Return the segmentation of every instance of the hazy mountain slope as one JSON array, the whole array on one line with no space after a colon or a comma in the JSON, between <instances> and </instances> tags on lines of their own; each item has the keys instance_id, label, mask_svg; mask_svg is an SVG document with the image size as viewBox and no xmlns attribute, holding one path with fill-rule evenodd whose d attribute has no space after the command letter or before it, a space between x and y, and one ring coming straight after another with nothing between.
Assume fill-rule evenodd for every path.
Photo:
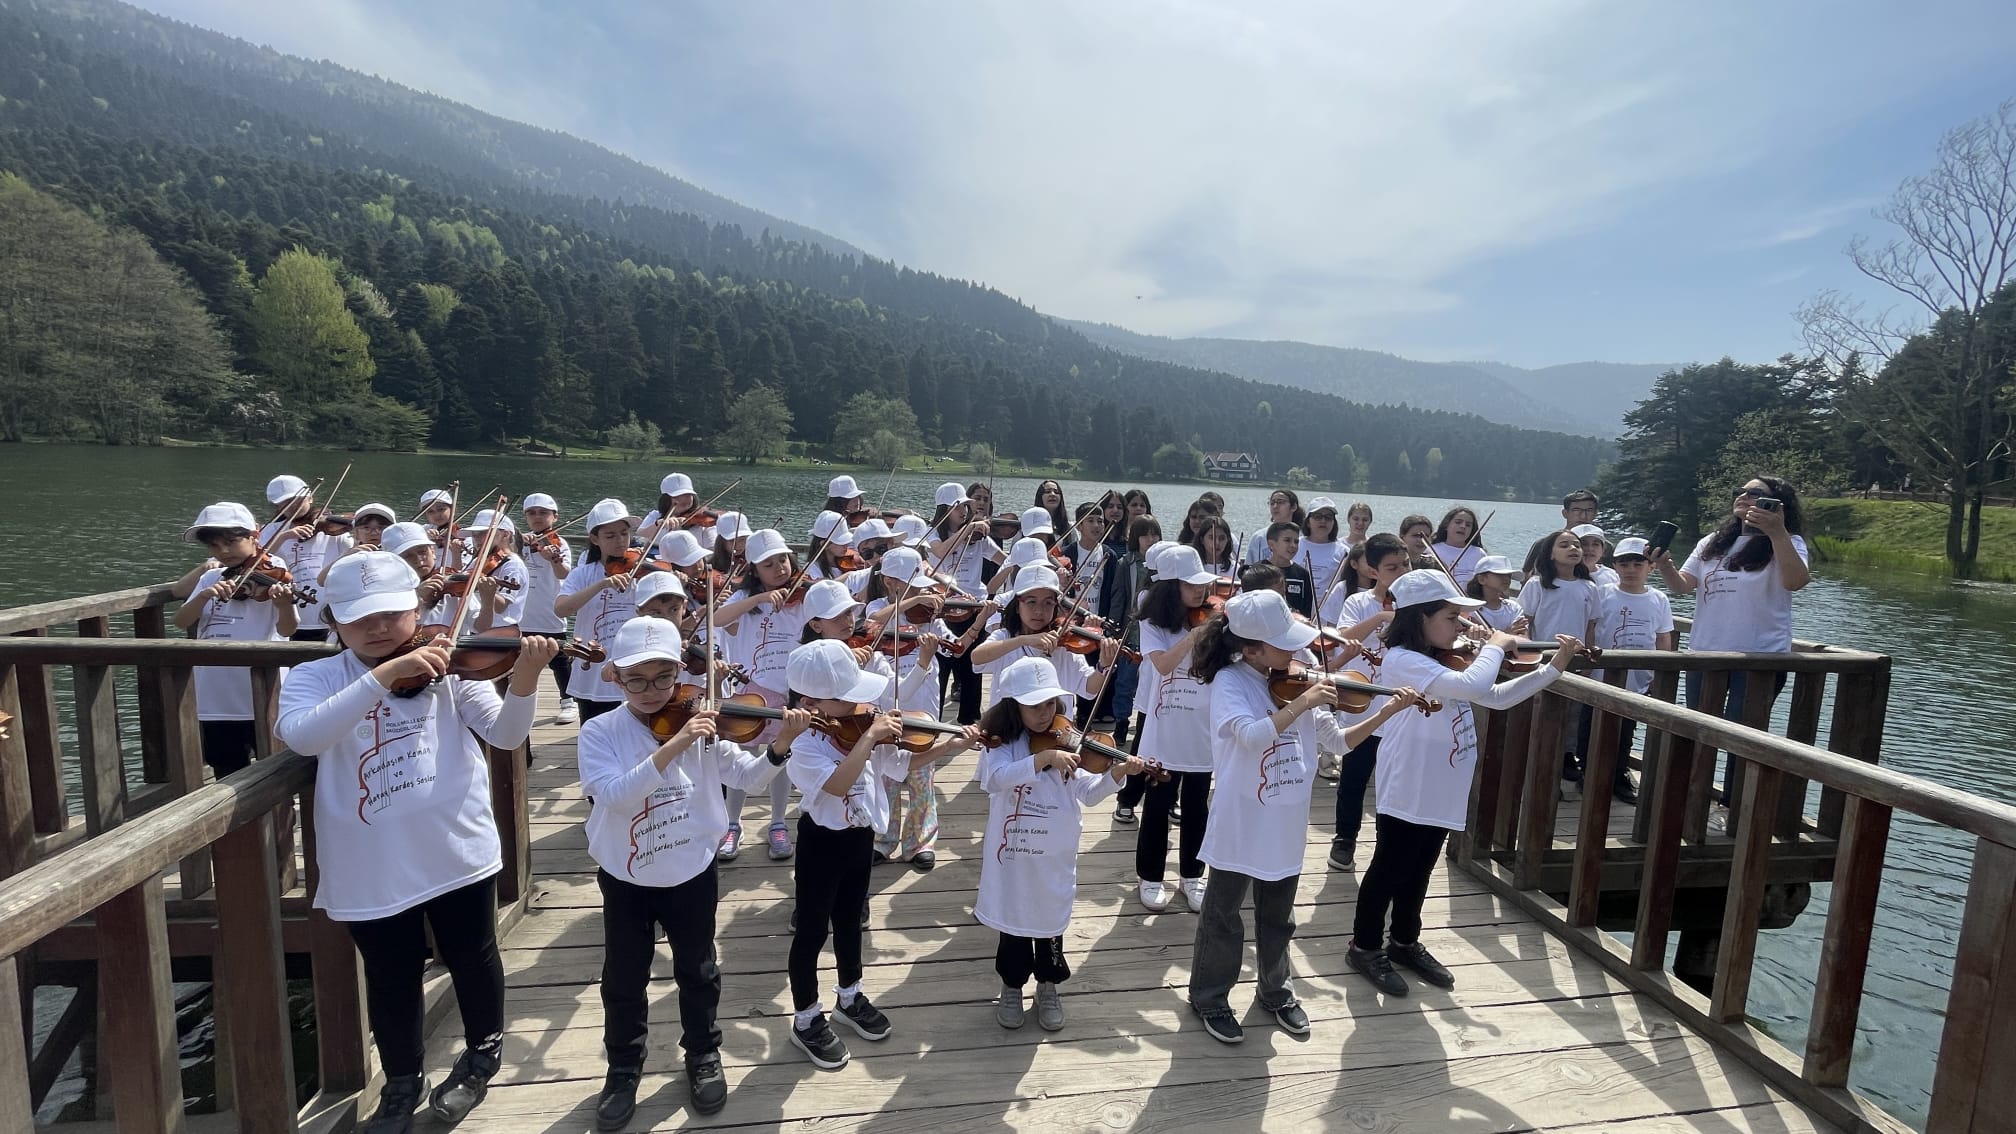
<instances>
[{"instance_id":1,"label":"hazy mountain slope","mask_svg":"<svg viewBox=\"0 0 2016 1134\"><path fill-rule=\"evenodd\" d=\"M1649 364L1581 362L1530 370L1494 362L1474 362L1464 364L1498 377L1528 397L1547 405L1578 405L1586 415L1617 423L1648 394L1657 376L1677 367L1673 364ZM1619 426L1614 425L1604 435L1616 435Z\"/></svg>"}]
</instances>

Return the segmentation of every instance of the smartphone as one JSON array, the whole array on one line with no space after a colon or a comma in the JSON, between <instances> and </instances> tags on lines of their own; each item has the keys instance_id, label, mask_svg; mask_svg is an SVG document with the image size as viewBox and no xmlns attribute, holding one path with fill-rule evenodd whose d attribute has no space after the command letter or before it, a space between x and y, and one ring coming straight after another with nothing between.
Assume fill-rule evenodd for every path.
<instances>
[{"instance_id":1,"label":"smartphone","mask_svg":"<svg viewBox=\"0 0 2016 1134\"><path fill-rule=\"evenodd\" d=\"M1780 509L1782 502L1776 498L1766 497L1758 497L1754 503L1757 508L1767 511L1776 512Z\"/></svg>"},{"instance_id":2,"label":"smartphone","mask_svg":"<svg viewBox=\"0 0 2016 1134\"><path fill-rule=\"evenodd\" d=\"M1678 531L1678 525L1669 521L1661 521L1656 524L1648 544L1648 553L1655 555L1659 552L1668 550Z\"/></svg>"}]
</instances>

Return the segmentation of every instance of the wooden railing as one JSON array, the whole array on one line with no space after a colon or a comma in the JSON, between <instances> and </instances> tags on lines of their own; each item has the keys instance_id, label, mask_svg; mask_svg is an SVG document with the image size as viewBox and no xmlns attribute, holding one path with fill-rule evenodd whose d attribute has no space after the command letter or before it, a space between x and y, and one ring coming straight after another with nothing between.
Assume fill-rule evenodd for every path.
<instances>
[{"instance_id":1,"label":"wooden railing","mask_svg":"<svg viewBox=\"0 0 2016 1134\"><path fill-rule=\"evenodd\" d=\"M1889 659L1856 651L1799 650L1773 655L1613 653L1604 657L1614 683L1625 668L1654 669L1653 696L1640 696L1576 674L1566 675L1525 708L1488 727L1470 832L1456 856L1468 869L1604 964L1634 989L1651 996L1830 1120L1858 1129L1909 1129L1847 1088L1892 815L1899 810L1973 837L1975 850L1928 1122L1931 1131L2007 1130L2016 1117L2016 924L2016 808L1878 767ZM1771 858L1814 840L1832 843L1832 885L1804 1051L1791 1051L1745 1020ZM1684 848L1705 842L1706 793L1717 750L1733 755L1726 896L1712 988L1705 996L1664 971ZM1637 721L1645 733L1645 768L1638 811L1643 870L1629 945L1594 927L1610 840L1610 784L1621 721ZM1594 710L1584 796L1572 845L1573 871L1564 895L1539 888L1537 863L1553 845L1560 739L1581 706ZM1671 704L1682 669L1696 670L1710 695L1735 672L1751 673L1741 723ZM1789 737L1769 733L1769 683L1777 671L1792 674ZM1838 676L1827 750L1814 746L1821 714L1821 682L1829 671ZM1817 810L1806 812L1809 784L1819 786Z\"/></svg>"}]
</instances>

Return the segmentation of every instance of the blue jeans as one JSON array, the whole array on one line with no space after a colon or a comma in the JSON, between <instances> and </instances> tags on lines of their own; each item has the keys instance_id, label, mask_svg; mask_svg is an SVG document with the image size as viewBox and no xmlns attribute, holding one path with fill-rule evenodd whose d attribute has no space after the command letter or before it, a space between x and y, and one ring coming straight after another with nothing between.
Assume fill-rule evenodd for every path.
<instances>
[{"instance_id":1,"label":"blue jeans","mask_svg":"<svg viewBox=\"0 0 2016 1134\"><path fill-rule=\"evenodd\" d=\"M1712 713L1732 722L1742 723L1749 673L1742 671L1729 672L1726 695L1721 705L1707 706L1702 705L1701 673L1688 670L1685 674L1685 693L1688 708L1698 711ZM1722 787L1715 791L1715 801L1725 805L1729 803L1734 773L1734 761L1731 757L1723 766L1721 779ZM1774 676L1773 686L1767 703L1773 702L1782 691L1790 674L1778 671ZM1719 761L1723 758L1719 755L1715 758Z\"/></svg>"},{"instance_id":2,"label":"blue jeans","mask_svg":"<svg viewBox=\"0 0 2016 1134\"><path fill-rule=\"evenodd\" d=\"M1123 655L1116 661L1114 669L1108 678L1107 687L1111 692L1109 712L1101 715L1111 716L1115 721L1126 721L1132 716L1137 692L1139 663Z\"/></svg>"}]
</instances>

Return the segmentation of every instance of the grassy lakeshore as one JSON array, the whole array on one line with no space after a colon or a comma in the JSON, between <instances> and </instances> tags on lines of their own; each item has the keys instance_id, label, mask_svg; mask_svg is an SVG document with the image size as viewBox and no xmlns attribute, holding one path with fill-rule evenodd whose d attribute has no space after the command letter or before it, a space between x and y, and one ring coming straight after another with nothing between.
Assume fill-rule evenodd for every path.
<instances>
[{"instance_id":1,"label":"grassy lakeshore","mask_svg":"<svg viewBox=\"0 0 2016 1134\"><path fill-rule=\"evenodd\" d=\"M1919 502L1851 499L1826 499L1806 502L1807 539L1820 559L1861 564L1922 574L1949 576L1953 573L1944 556L1947 511L1945 506ZM1983 510L1980 546L1973 578L1996 582L2016 582L2016 508L1992 507Z\"/></svg>"}]
</instances>

